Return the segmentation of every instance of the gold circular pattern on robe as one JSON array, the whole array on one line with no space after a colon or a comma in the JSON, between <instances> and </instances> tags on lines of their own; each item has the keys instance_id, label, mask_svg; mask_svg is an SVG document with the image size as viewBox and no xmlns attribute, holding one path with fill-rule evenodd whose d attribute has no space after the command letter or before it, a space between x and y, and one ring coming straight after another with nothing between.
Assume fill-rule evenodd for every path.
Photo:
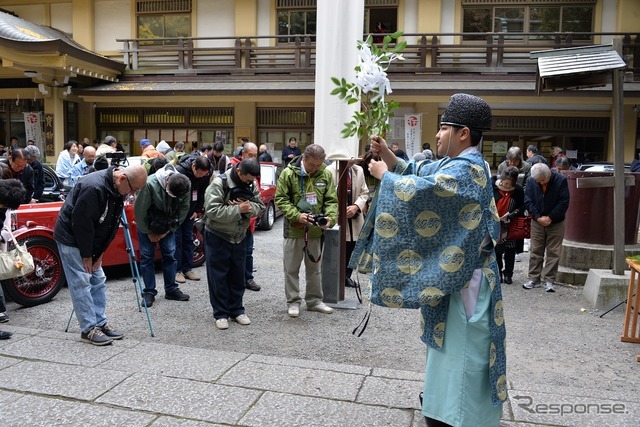
<instances>
[{"instance_id":1,"label":"gold circular pattern on robe","mask_svg":"<svg viewBox=\"0 0 640 427\"><path fill-rule=\"evenodd\" d=\"M458 191L458 182L454 176L443 174L437 174L435 177L435 183L434 192L437 196L444 197L452 197L456 195Z\"/></svg>"},{"instance_id":2,"label":"gold circular pattern on robe","mask_svg":"<svg viewBox=\"0 0 640 427\"><path fill-rule=\"evenodd\" d=\"M400 291L394 288L385 288L381 293L382 300L385 305L391 308L401 308L403 301L403 297Z\"/></svg>"},{"instance_id":3,"label":"gold circular pattern on robe","mask_svg":"<svg viewBox=\"0 0 640 427\"><path fill-rule=\"evenodd\" d=\"M484 167L474 164L469 167L470 168L469 172L473 181L481 187L485 188L487 184L487 176Z\"/></svg>"},{"instance_id":4,"label":"gold circular pattern on robe","mask_svg":"<svg viewBox=\"0 0 640 427\"><path fill-rule=\"evenodd\" d=\"M490 348L490 368L493 367L497 357L497 353L495 344L492 342L491 341Z\"/></svg>"},{"instance_id":5,"label":"gold circular pattern on robe","mask_svg":"<svg viewBox=\"0 0 640 427\"><path fill-rule=\"evenodd\" d=\"M391 238L395 236L398 232L399 228L397 220L389 213L382 213L376 217L375 224L375 230L378 235L384 238Z\"/></svg>"},{"instance_id":6,"label":"gold circular pattern on robe","mask_svg":"<svg viewBox=\"0 0 640 427\"><path fill-rule=\"evenodd\" d=\"M432 211L421 211L418 215L414 221L414 226L416 231L420 236L425 237L432 237L440 231L442 223L441 218L438 214Z\"/></svg>"},{"instance_id":7,"label":"gold circular pattern on robe","mask_svg":"<svg viewBox=\"0 0 640 427\"><path fill-rule=\"evenodd\" d=\"M409 201L415 196L417 189L416 183L414 179L410 177L405 177L398 180L394 183L394 193L400 200L405 201Z\"/></svg>"},{"instance_id":8,"label":"gold circular pattern on robe","mask_svg":"<svg viewBox=\"0 0 640 427\"><path fill-rule=\"evenodd\" d=\"M504 320L504 305L502 300L498 300L500 301L497 301L494 310L494 319L495 323L497 326L501 326L503 324Z\"/></svg>"},{"instance_id":9,"label":"gold circular pattern on robe","mask_svg":"<svg viewBox=\"0 0 640 427\"><path fill-rule=\"evenodd\" d=\"M419 299L422 305L428 305L432 307L437 306L441 302L444 295L444 292L437 288L433 287L427 287L419 294Z\"/></svg>"},{"instance_id":10,"label":"gold circular pattern on robe","mask_svg":"<svg viewBox=\"0 0 640 427\"><path fill-rule=\"evenodd\" d=\"M456 246L448 246L440 253L439 260L439 266L444 270L450 273L456 272L463 265L464 261L464 252L460 247Z\"/></svg>"},{"instance_id":11,"label":"gold circular pattern on robe","mask_svg":"<svg viewBox=\"0 0 640 427\"><path fill-rule=\"evenodd\" d=\"M495 274L492 269L488 268L483 268L481 269L487 280L490 286L492 292L497 282L497 279Z\"/></svg>"},{"instance_id":12,"label":"gold circular pattern on robe","mask_svg":"<svg viewBox=\"0 0 640 427\"><path fill-rule=\"evenodd\" d=\"M397 264L397 268L402 272L409 275L413 275L422 269L423 265L423 261L421 256L416 252L408 249L402 251L398 256L396 260Z\"/></svg>"},{"instance_id":13,"label":"gold circular pattern on robe","mask_svg":"<svg viewBox=\"0 0 640 427\"><path fill-rule=\"evenodd\" d=\"M503 401L507 399L507 394L506 375L503 374L498 378L496 386L498 399Z\"/></svg>"},{"instance_id":14,"label":"gold circular pattern on robe","mask_svg":"<svg viewBox=\"0 0 640 427\"><path fill-rule=\"evenodd\" d=\"M482 216L482 210L480 205L476 203L470 203L465 206L459 211L458 216L458 220L461 226L468 230L473 230L479 226Z\"/></svg>"},{"instance_id":15,"label":"gold circular pattern on robe","mask_svg":"<svg viewBox=\"0 0 640 427\"><path fill-rule=\"evenodd\" d=\"M434 328L434 340L436 344L440 347L442 347L444 338L445 325L445 321L437 324Z\"/></svg>"}]
</instances>

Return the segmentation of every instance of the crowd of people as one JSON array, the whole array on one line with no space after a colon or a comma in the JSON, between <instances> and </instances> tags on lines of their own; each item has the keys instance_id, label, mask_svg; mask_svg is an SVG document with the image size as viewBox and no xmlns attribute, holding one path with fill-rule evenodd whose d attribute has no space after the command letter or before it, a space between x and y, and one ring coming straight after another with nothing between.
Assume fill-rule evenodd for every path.
<instances>
[{"instance_id":1,"label":"crowd of people","mask_svg":"<svg viewBox=\"0 0 640 427\"><path fill-rule=\"evenodd\" d=\"M429 426L466 425L498 425L506 395L505 329L501 284L512 285L516 258L523 250L524 239L511 237L508 226L517 218L531 218L529 277L522 287L531 290L543 282L546 292L554 292L569 197L567 181L561 172L567 158L559 147L553 147L551 166L534 145L526 147L526 161L520 147L510 147L494 175L478 149L483 132L491 128L491 109L483 99L468 94L455 94L442 115L434 152L428 143L411 160L399 146L389 146L381 136L372 136L363 159L350 161L340 177L337 165L328 163L322 145L309 144L302 151L292 137L281 154L284 167L277 181L275 203L283 214L284 287L287 315L297 319L304 304L306 310L330 315L335 310L324 302L320 265L323 249L323 232L338 223L338 182L346 184L345 208L347 227L345 286L357 287L351 277L354 269L371 272L372 302L379 293L383 305L401 306L418 294L428 353L422 411ZM116 233L127 196L135 194L134 206L144 285L142 300L147 309L154 306L157 294L154 260L157 244L162 257L162 274L165 300L185 302L191 298L178 287L187 280L202 280L193 270L193 221L202 216L207 284L214 323L219 330L229 329L230 320L244 326L252 324L243 304L245 290L260 291L253 275L254 224L266 208L260 197L260 161L273 161L267 147L245 140L237 155L226 155L221 142L189 154L184 152L184 144L152 143L148 138L138 141L146 165L109 164L108 154L120 151L116 138L108 136L98 145L69 141L57 158L56 173L72 188L61 209L54 233L83 341L102 347L124 337L106 317L106 277L102 268L102 257ZM4 179L0 181L0 219L22 203L38 201L38 154L28 148L14 147L0 165ZM400 284L408 299L389 298L389 290ZM302 294L299 275L303 261L307 287ZM9 320L0 296L0 322ZM11 333L0 332L0 339L8 338Z\"/></svg>"}]
</instances>

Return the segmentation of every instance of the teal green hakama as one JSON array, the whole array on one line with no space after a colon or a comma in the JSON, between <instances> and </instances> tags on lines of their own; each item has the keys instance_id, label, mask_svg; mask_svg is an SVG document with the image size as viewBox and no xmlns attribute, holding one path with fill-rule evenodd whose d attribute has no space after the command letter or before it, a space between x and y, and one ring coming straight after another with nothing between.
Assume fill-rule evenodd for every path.
<instances>
[{"instance_id":1,"label":"teal green hakama","mask_svg":"<svg viewBox=\"0 0 640 427\"><path fill-rule=\"evenodd\" d=\"M428 347L422 410L424 415L456 427L466 427L499 426L503 405L493 406L489 376L490 344L491 340L490 319L492 313L490 308L491 292L487 279L483 276L474 313L468 320L460 291L451 295L446 323L446 333L442 350ZM447 335L456 338L446 339Z\"/></svg>"}]
</instances>

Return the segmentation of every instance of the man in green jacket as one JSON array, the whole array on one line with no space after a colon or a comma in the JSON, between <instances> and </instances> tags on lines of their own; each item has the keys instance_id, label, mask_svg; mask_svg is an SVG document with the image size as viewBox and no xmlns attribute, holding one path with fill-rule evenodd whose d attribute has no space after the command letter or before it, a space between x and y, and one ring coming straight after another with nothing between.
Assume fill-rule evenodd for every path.
<instances>
[{"instance_id":1,"label":"man in green jacket","mask_svg":"<svg viewBox=\"0 0 640 427\"><path fill-rule=\"evenodd\" d=\"M323 303L320 262L322 248L321 237L325 229L332 227L337 221L338 199L332 175L324 163L326 156L323 148L315 143L307 146L302 155L294 158L282 172L278 180L275 198L275 203L282 212L286 220L284 224L284 249L285 291L289 317L298 317L301 300L299 293L299 270L304 257L306 276L306 290L305 299L307 310L328 314L333 312L332 308Z\"/></svg>"},{"instance_id":2,"label":"man in green jacket","mask_svg":"<svg viewBox=\"0 0 640 427\"><path fill-rule=\"evenodd\" d=\"M141 258L140 270L145 287L142 296L147 307L152 307L157 294L154 262L155 254L155 243L157 242L161 251L165 294L165 298L170 300L189 301L189 296L181 291L175 281L177 266L175 255L175 232L179 226L185 219L188 213L190 205L190 181L186 176L178 173L172 165L167 164L149 177L145 186L139 191L135 201L134 207Z\"/></svg>"},{"instance_id":3,"label":"man in green jacket","mask_svg":"<svg viewBox=\"0 0 640 427\"><path fill-rule=\"evenodd\" d=\"M241 325L248 325L252 322L245 313L243 298L245 287L246 237L251 218L261 216L266 209L255 181L260 174L260 166L256 158L248 158L231 167L223 174L217 176L206 189L204 199L205 216L204 214L205 257L209 294L216 326L220 330L228 329L229 317Z\"/></svg>"}]
</instances>

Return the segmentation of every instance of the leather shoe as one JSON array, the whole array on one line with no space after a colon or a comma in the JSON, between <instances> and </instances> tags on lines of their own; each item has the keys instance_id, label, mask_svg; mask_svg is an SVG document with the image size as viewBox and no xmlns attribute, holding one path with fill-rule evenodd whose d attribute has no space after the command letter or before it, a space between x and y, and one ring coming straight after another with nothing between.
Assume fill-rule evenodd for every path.
<instances>
[{"instance_id":1,"label":"leather shoe","mask_svg":"<svg viewBox=\"0 0 640 427\"><path fill-rule=\"evenodd\" d=\"M350 278L346 278L345 281L345 287L354 288L358 287L357 286L355 282Z\"/></svg>"},{"instance_id":2,"label":"leather shoe","mask_svg":"<svg viewBox=\"0 0 640 427\"><path fill-rule=\"evenodd\" d=\"M0 331L0 340L8 339L13 335L12 332L2 331Z\"/></svg>"},{"instance_id":3,"label":"leather shoe","mask_svg":"<svg viewBox=\"0 0 640 427\"><path fill-rule=\"evenodd\" d=\"M155 300L155 298L153 295L146 293L144 293L143 295L142 293L143 301L144 299L143 304L147 304L146 305L147 308L152 307Z\"/></svg>"},{"instance_id":4,"label":"leather shoe","mask_svg":"<svg viewBox=\"0 0 640 427\"><path fill-rule=\"evenodd\" d=\"M184 277L189 280L196 281L198 281L202 279L192 271L189 271L184 273Z\"/></svg>"},{"instance_id":5,"label":"leather shoe","mask_svg":"<svg viewBox=\"0 0 640 427\"><path fill-rule=\"evenodd\" d=\"M165 298L169 300L184 301L188 301L190 298L188 294L183 293L180 289L177 289L171 292L167 293L166 292Z\"/></svg>"},{"instance_id":6,"label":"leather shoe","mask_svg":"<svg viewBox=\"0 0 640 427\"><path fill-rule=\"evenodd\" d=\"M246 289L248 289L252 291L260 291L261 289L261 287L252 279L251 279L246 282Z\"/></svg>"},{"instance_id":7,"label":"leather shoe","mask_svg":"<svg viewBox=\"0 0 640 427\"><path fill-rule=\"evenodd\" d=\"M504 279L504 283L506 284L510 284L514 283L512 281L512 277L510 276L505 276Z\"/></svg>"}]
</instances>

